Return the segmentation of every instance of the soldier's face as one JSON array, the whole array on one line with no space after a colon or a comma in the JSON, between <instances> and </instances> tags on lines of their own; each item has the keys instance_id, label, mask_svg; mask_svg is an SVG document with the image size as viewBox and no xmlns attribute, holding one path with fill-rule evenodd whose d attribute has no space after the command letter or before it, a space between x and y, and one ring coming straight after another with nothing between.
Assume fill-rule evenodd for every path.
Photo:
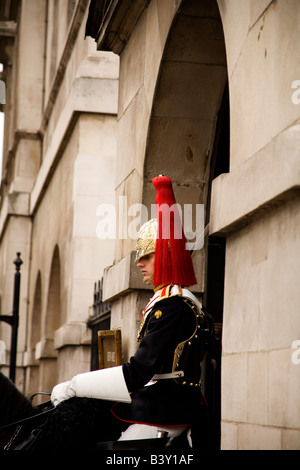
<instances>
[{"instance_id":1,"label":"soldier's face","mask_svg":"<svg viewBox=\"0 0 300 470\"><path fill-rule=\"evenodd\" d=\"M145 283L151 279L154 273L155 254L154 253L152 254L146 255L141 258L140 259L137 264L137 265L141 270L141 272L143 276L143 282Z\"/></svg>"}]
</instances>

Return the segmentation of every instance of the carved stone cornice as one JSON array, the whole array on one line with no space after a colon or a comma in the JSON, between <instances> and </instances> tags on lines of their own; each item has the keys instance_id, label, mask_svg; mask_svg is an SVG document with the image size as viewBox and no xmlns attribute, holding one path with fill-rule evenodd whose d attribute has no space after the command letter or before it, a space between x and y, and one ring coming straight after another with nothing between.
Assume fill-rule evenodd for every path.
<instances>
[{"instance_id":1,"label":"carved stone cornice","mask_svg":"<svg viewBox=\"0 0 300 470\"><path fill-rule=\"evenodd\" d=\"M91 0L86 28L86 35L94 38L97 43L97 49L102 50L111 51L117 54L121 53L129 39L136 23L144 10L149 4L150 0Z\"/></svg>"},{"instance_id":2,"label":"carved stone cornice","mask_svg":"<svg viewBox=\"0 0 300 470\"><path fill-rule=\"evenodd\" d=\"M66 41L59 64L57 69L52 83L50 92L49 97L45 105L42 120L40 132L42 136L46 128L52 112L54 104L64 77L67 66L73 50L74 42L75 42L81 26L83 18L85 14L88 4L88 0L78 0L71 22L68 32Z\"/></svg>"},{"instance_id":3,"label":"carved stone cornice","mask_svg":"<svg viewBox=\"0 0 300 470\"><path fill-rule=\"evenodd\" d=\"M17 25L18 24L14 21L0 21L0 37L4 37L2 36L9 37L14 37L16 33Z\"/></svg>"}]
</instances>

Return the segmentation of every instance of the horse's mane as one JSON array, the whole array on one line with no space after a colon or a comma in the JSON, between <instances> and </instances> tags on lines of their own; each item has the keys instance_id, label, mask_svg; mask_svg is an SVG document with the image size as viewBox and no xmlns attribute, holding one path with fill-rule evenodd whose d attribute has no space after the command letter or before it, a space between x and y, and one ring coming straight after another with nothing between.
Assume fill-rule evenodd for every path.
<instances>
[{"instance_id":1,"label":"horse's mane","mask_svg":"<svg viewBox=\"0 0 300 470\"><path fill-rule=\"evenodd\" d=\"M0 427L13 422L33 415L36 413L36 409L31 403L29 399L21 392L17 389L13 382L2 373L0 371Z\"/></svg>"}]
</instances>

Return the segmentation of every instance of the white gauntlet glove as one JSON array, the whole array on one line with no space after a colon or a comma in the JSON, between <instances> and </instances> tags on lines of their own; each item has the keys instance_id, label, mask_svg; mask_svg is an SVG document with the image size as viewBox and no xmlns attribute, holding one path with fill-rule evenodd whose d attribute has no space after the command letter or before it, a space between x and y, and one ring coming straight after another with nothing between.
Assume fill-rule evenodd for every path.
<instances>
[{"instance_id":1,"label":"white gauntlet glove","mask_svg":"<svg viewBox=\"0 0 300 470\"><path fill-rule=\"evenodd\" d=\"M73 377L71 381L59 384L54 387L51 396L51 400L54 406L57 406L60 402L75 396L80 397L96 398L106 400L131 403L131 399L127 388L121 365L116 367L108 368L80 374Z\"/></svg>"},{"instance_id":2,"label":"white gauntlet glove","mask_svg":"<svg viewBox=\"0 0 300 470\"><path fill-rule=\"evenodd\" d=\"M67 381L59 384L54 387L52 391L51 397L51 401L54 406L57 406L60 402L68 399L74 396L75 396L75 390L72 388L71 381Z\"/></svg>"}]
</instances>

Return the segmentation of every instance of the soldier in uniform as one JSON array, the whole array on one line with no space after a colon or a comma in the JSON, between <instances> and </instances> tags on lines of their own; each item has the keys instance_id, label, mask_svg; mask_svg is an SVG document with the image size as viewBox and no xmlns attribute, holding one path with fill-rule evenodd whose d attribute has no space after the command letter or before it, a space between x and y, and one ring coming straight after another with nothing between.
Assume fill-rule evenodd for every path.
<instances>
[{"instance_id":1,"label":"soldier in uniform","mask_svg":"<svg viewBox=\"0 0 300 470\"><path fill-rule=\"evenodd\" d=\"M185 248L185 239L175 201L171 180L167 177L160 176L152 180L156 190L157 219L152 219L141 227L137 242L136 265L140 268L145 284L154 284L154 293L142 314L142 321L138 336L139 345L135 354L121 366L78 374L72 380L54 386L51 397L52 402L56 407L71 397L88 397L109 402L109 414L122 439L153 437L158 430L166 430L170 436L175 436L187 429L192 429L192 439L197 435L192 428L199 429L206 407L200 385L200 364L205 346L204 315L200 301L186 288L197 283L195 276L190 252ZM108 434L106 440L112 439Z\"/></svg>"}]
</instances>

